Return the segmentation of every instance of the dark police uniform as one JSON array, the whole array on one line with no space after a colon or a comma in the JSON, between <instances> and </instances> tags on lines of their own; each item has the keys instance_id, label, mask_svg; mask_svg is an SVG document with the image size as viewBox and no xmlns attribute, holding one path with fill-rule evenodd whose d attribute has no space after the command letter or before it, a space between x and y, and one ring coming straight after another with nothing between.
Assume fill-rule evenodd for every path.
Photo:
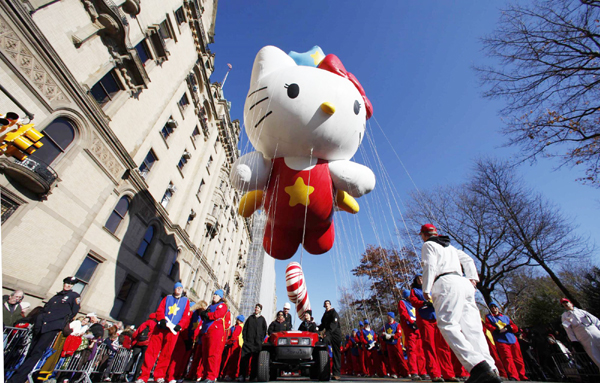
<instances>
[{"instance_id":1,"label":"dark police uniform","mask_svg":"<svg viewBox=\"0 0 600 383\"><path fill-rule=\"evenodd\" d=\"M38 361L43 355L45 351L51 344L55 337L71 320L79 311L81 300L80 296L77 292L64 290L59 292L48 301L45 305L42 313L38 315L33 329L34 335L28 356L20 367L10 379L9 383L22 383L27 380L27 376L35 366ZM64 283L76 284L77 280L73 278L65 278Z\"/></svg>"},{"instance_id":2,"label":"dark police uniform","mask_svg":"<svg viewBox=\"0 0 600 383\"><path fill-rule=\"evenodd\" d=\"M332 373L334 379L339 380L341 365L341 352L340 348L342 340L342 333L340 327L340 321L338 313L333 308L325 312L321 320L321 325L319 325L319 330L325 330L324 342L332 347L332 352L333 366Z\"/></svg>"}]
</instances>

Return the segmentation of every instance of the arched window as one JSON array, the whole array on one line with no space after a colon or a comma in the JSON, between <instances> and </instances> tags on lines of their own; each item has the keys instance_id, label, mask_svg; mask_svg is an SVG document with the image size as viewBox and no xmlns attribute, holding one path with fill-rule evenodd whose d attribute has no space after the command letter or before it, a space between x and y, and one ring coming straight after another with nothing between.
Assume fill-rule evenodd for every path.
<instances>
[{"instance_id":1,"label":"arched window","mask_svg":"<svg viewBox=\"0 0 600 383\"><path fill-rule=\"evenodd\" d=\"M152 240L154 234L154 230L153 226L149 226L139 247L137 251L137 255L143 258Z\"/></svg>"},{"instance_id":2,"label":"arched window","mask_svg":"<svg viewBox=\"0 0 600 383\"><path fill-rule=\"evenodd\" d=\"M117 204L114 209L107 221L105 226L110 232L114 234L127 213L129 206L129 201L128 197L122 197Z\"/></svg>"},{"instance_id":3,"label":"arched window","mask_svg":"<svg viewBox=\"0 0 600 383\"><path fill-rule=\"evenodd\" d=\"M43 146L35 151L31 156L31 157L49 165L60 155L65 152L67 148L73 141L75 137L75 130L71 121L65 118L60 117L51 122L42 132L44 136L41 140Z\"/></svg>"}]
</instances>

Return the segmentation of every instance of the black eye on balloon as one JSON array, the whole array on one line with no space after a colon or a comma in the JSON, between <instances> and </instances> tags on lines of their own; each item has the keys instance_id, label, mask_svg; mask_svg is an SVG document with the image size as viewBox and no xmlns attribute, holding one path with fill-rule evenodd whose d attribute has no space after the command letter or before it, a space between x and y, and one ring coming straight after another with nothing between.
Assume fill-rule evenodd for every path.
<instances>
[{"instance_id":1,"label":"black eye on balloon","mask_svg":"<svg viewBox=\"0 0 600 383\"><path fill-rule=\"evenodd\" d=\"M293 84L288 85L287 83L285 86L286 89L287 87L287 93L288 97L292 98L292 99L296 98L299 94L300 89L298 84L293 83Z\"/></svg>"},{"instance_id":2,"label":"black eye on balloon","mask_svg":"<svg viewBox=\"0 0 600 383\"><path fill-rule=\"evenodd\" d=\"M354 112L357 116L358 115L360 111L361 105L358 100L355 100L354 105Z\"/></svg>"}]
</instances>

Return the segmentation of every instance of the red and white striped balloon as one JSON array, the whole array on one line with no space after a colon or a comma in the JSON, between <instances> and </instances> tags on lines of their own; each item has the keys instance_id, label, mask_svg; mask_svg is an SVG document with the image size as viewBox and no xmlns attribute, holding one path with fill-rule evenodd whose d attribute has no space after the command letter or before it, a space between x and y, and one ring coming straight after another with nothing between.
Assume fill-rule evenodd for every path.
<instances>
[{"instance_id":1,"label":"red and white striped balloon","mask_svg":"<svg viewBox=\"0 0 600 383\"><path fill-rule=\"evenodd\" d=\"M311 308L306 285L302 269L299 263L295 262L290 262L286 268L286 287L288 296L291 302L295 304L298 317L302 319L305 312Z\"/></svg>"}]
</instances>

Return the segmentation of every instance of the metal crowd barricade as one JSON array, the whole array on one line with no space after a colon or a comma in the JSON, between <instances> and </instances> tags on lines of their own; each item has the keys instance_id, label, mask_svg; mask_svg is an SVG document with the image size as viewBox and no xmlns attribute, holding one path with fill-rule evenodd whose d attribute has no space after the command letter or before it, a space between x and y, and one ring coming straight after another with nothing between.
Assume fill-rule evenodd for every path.
<instances>
[{"instance_id":1,"label":"metal crowd barricade","mask_svg":"<svg viewBox=\"0 0 600 383\"><path fill-rule=\"evenodd\" d=\"M107 352L105 344L99 344L95 350L85 350L76 352L71 356L66 356L54 371L53 375L60 376L61 381L67 380L71 382L81 382L92 383L91 376L94 373L98 372L102 359ZM33 383L32 376L36 371L35 369L29 376L30 383Z\"/></svg>"},{"instance_id":2,"label":"metal crowd barricade","mask_svg":"<svg viewBox=\"0 0 600 383\"><path fill-rule=\"evenodd\" d=\"M32 333L30 328L4 327L3 332L4 365L4 376L6 381L11 376L22 363L26 356L30 346L32 338Z\"/></svg>"},{"instance_id":3,"label":"metal crowd barricade","mask_svg":"<svg viewBox=\"0 0 600 383\"><path fill-rule=\"evenodd\" d=\"M102 343L93 348L75 352L73 355L62 358L53 371L52 376L56 378L56 381L63 381L92 383L92 377L94 377L94 381L100 381L102 376L113 380L117 377L127 373L126 368L132 356L132 351L122 348L117 351L112 359L110 356L110 352L105 343ZM41 367L40 365L29 374L29 382L33 383L33 376Z\"/></svg>"},{"instance_id":4,"label":"metal crowd barricade","mask_svg":"<svg viewBox=\"0 0 600 383\"><path fill-rule=\"evenodd\" d=\"M553 354L552 358L559 372L562 376L560 377L570 381L583 382L596 382L600 381L600 372L598 368L587 354L588 353L573 353L569 354Z\"/></svg>"}]
</instances>

